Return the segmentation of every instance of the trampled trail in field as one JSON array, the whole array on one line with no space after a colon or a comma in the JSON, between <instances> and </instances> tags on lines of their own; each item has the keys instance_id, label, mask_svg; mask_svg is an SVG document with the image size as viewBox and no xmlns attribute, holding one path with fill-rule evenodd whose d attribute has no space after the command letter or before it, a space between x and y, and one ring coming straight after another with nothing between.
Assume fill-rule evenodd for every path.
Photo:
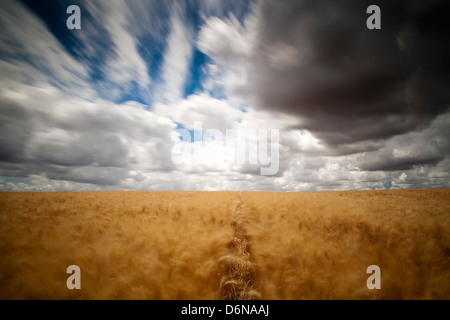
<instances>
[{"instance_id":1,"label":"trampled trail in field","mask_svg":"<svg viewBox=\"0 0 450 320\"><path fill-rule=\"evenodd\" d=\"M240 191L239 197L233 210L232 221L232 225L234 233L232 242L230 244L230 254L220 259L224 266L226 272L221 282L219 297L226 300L254 300L261 297L259 293L255 288L256 281L251 259L251 251L249 237L246 230L245 223L245 217L242 196Z\"/></svg>"}]
</instances>

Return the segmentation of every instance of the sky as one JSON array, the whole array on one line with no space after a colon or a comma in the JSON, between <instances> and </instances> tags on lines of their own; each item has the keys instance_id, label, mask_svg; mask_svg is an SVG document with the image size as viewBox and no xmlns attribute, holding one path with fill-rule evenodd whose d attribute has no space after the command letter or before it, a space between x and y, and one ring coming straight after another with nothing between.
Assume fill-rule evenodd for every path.
<instances>
[{"instance_id":1,"label":"sky","mask_svg":"<svg viewBox=\"0 0 450 320\"><path fill-rule=\"evenodd\" d=\"M255 0L251 1L211 0L161 1L77 0L65 1L1 0L0 5L0 191L225 190L305 191L428 188L449 188L450 184L450 27L446 14L450 9L449 1L391 1ZM381 29L369 29L366 23L371 14L366 12L368 5L379 5ZM80 7L80 29L69 29L66 23L72 12L65 12L71 4ZM266 145L274 170L271 174L261 174L269 165L260 155ZM242 162L236 161L237 145L244 145Z\"/></svg>"}]
</instances>

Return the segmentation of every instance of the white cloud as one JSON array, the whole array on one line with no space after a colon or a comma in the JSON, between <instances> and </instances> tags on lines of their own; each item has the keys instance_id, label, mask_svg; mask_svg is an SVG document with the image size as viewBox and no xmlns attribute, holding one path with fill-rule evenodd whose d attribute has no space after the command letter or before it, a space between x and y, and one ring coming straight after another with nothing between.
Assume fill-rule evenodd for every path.
<instances>
[{"instance_id":1,"label":"white cloud","mask_svg":"<svg viewBox=\"0 0 450 320\"><path fill-rule=\"evenodd\" d=\"M1 18L0 27L0 46L2 49L3 58L12 63L24 71L22 76L30 81L38 82L40 84L51 83L59 86L68 92L77 94L80 96L91 97L93 92L86 83L88 76L88 70L68 53L48 29L46 25L40 20L28 9L18 1L6 0L1 2L0 7L0 14ZM27 60L22 58L27 56Z\"/></svg>"},{"instance_id":2,"label":"white cloud","mask_svg":"<svg viewBox=\"0 0 450 320\"><path fill-rule=\"evenodd\" d=\"M131 82L135 81L144 91L148 89L151 83L151 79L148 73L148 69L146 63L137 50L138 41L133 32L137 30L131 30L133 17L129 7L125 1L121 0L111 0L109 1L88 1L86 5L91 15L95 17L101 17L101 21L103 26L112 40L113 44L112 50L103 58L106 59L104 69L106 81L105 85L107 90L111 93L111 89L116 88L116 93L114 98L118 98L122 92L126 92L130 88ZM94 48L90 51L95 54L95 44L93 44Z\"/></svg>"},{"instance_id":3,"label":"white cloud","mask_svg":"<svg viewBox=\"0 0 450 320\"><path fill-rule=\"evenodd\" d=\"M117 185L128 176L131 169L140 171L161 170L159 171L171 170L170 155L170 137L175 125L171 120L144 109L137 103L116 104L97 98L92 101L72 97L53 87L40 88L9 81L9 88L0 92L0 108L2 115L2 137L10 137L11 147L2 139L0 160L17 159L17 163L24 163L19 167L12 168L15 172L20 171L22 175L39 174L57 180L63 180ZM4 165L2 172L8 176L8 169Z\"/></svg>"},{"instance_id":4,"label":"white cloud","mask_svg":"<svg viewBox=\"0 0 450 320\"><path fill-rule=\"evenodd\" d=\"M233 67L247 64L252 50L251 45L244 35L245 29L236 18L232 16L230 19L225 20L215 17L209 18L201 29L197 43L200 50L216 59L217 62L223 65Z\"/></svg>"},{"instance_id":5,"label":"white cloud","mask_svg":"<svg viewBox=\"0 0 450 320\"><path fill-rule=\"evenodd\" d=\"M222 19L215 17L210 17L201 28L197 41L197 45L200 50L214 59L215 63L210 65L207 69L209 78L205 83L205 87L213 93L219 88L223 88L224 93L234 106L239 106L248 102L248 93L246 88L251 80L249 67L253 49L253 34L247 26L242 25L232 14L230 18Z\"/></svg>"},{"instance_id":6,"label":"white cloud","mask_svg":"<svg viewBox=\"0 0 450 320\"><path fill-rule=\"evenodd\" d=\"M299 130L293 129L295 130L286 130L284 133L284 137L283 141L285 146L289 147L291 152L305 152L309 154L322 154L326 151L326 147L322 143L307 130Z\"/></svg>"},{"instance_id":7,"label":"white cloud","mask_svg":"<svg viewBox=\"0 0 450 320\"><path fill-rule=\"evenodd\" d=\"M163 104L159 103L155 104L154 109L155 113L171 119L181 124L188 129L193 130L195 122L197 121L202 123L203 130L210 128L222 130L234 128L245 113L232 107L226 100L214 98L207 94L189 95L186 99L182 99L170 104Z\"/></svg>"},{"instance_id":8,"label":"white cloud","mask_svg":"<svg viewBox=\"0 0 450 320\"><path fill-rule=\"evenodd\" d=\"M172 102L182 97L185 82L192 54L192 38L193 36L191 31L189 30L190 26L183 23L183 13L182 9L175 5L172 10L171 19L171 30L167 40L167 48L165 53L164 62L162 73L162 77L163 83L156 92L156 100L164 102Z\"/></svg>"}]
</instances>

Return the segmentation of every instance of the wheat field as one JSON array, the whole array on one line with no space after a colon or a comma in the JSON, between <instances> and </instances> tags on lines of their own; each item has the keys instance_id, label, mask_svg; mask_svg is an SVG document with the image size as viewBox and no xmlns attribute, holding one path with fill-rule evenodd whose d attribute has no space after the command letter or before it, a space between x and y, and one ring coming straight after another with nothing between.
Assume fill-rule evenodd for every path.
<instances>
[{"instance_id":1,"label":"wheat field","mask_svg":"<svg viewBox=\"0 0 450 320\"><path fill-rule=\"evenodd\" d=\"M420 190L403 190L281 193L273 192L145 192L108 192L0 193L0 299L302 299L450 299L450 189L424 189ZM369 290L366 285L368 265L379 265L381 272L381 289ZM68 265L78 265L81 271L81 289L69 290L66 285Z\"/></svg>"}]
</instances>

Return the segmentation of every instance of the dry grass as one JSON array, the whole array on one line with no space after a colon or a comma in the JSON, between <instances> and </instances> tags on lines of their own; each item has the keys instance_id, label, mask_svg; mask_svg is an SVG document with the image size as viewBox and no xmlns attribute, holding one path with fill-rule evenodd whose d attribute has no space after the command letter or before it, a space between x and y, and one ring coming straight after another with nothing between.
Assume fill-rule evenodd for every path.
<instances>
[{"instance_id":1,"label":"dry grass","mask_svg":"<svg viewBox=\"0 0 450 320\"><path fill-rule=\"evenodd\" d=\"M439 190L398 190L342 192L280 193L259 194L247 192L242 195L248 209L248 232L252 236L253 258L258 271L259 286L265 299L450 299L450 189ZM374 264L381 268L381 290L367 290L366 281L370 275L366 273L367 267Z\"/></svg>"},{"instance_id":2,"label":"dry grass","mask_svg":"<svg viewBox=\"0 0 450 320\"><path fill-rule=\"evenodd\" d=\"M1 215L0 236L0 298L37 299L67 299L71 298L90 299L216 299L218 287L223 276L217 260L228 253L229 240L233 234L228 206L233 195L229 193L219 193L214 196L191 192L87 192L78 193L1 193L0 198ZM66 267L74 263L81 268L81 290L68 290L66 286Z\"/></svg>"},{"instance_id":3,"label":"dry grass","mask_svg":"<svg viewBox=\"0 0 450 320\"><path fill-rule=\"evenodd\" d=\"M42 193L0 193L0 299L380 299L450 299L450 189L428 190L282 193L237 192L118 192ZM381 267L381 290L368 290L366 286L366 268L373 263ZM81 267L81 290L68 290L66 286L66 267L73 264Z\"/></svg>"}]
</instances>

